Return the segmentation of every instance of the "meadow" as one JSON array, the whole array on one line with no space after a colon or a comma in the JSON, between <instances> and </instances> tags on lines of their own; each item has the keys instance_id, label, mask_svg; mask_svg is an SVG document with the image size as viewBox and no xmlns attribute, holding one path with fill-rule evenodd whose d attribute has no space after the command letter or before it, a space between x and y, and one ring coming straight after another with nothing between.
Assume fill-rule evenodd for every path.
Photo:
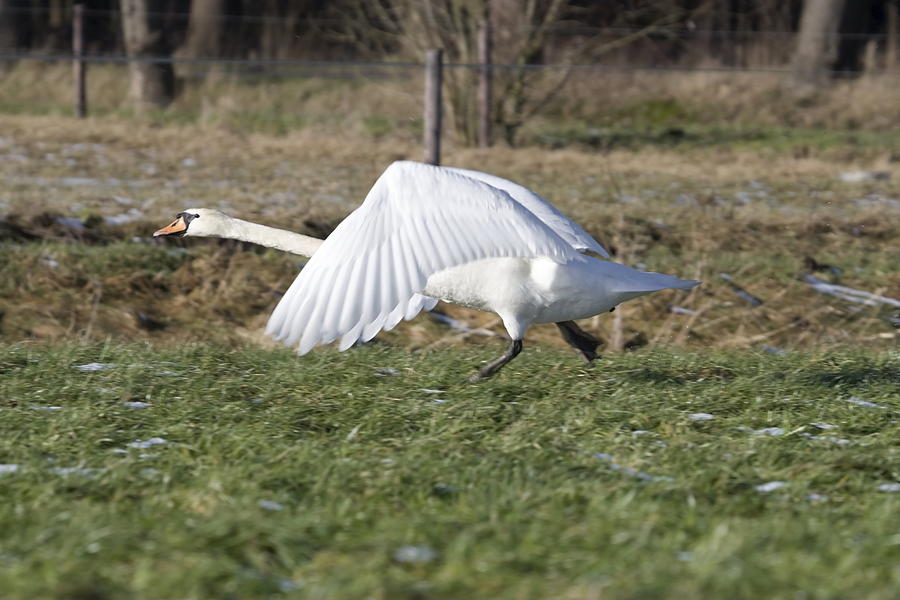
<instances>
[{"instance_id":1,"label":"meadow","mask_svg":"<svg viewBox=\"0 0 900 600\"><path fill-rule=\"evenodd\" d=\"M0 494L0 588L5 598L709 598L893 598L900 581L898 382L898 354L847 352L790 354L646 351L612 355L587 371L567 352L533 347L496 378L474 387L462 377L481 361L493 358L493 347L417 352L376 343L341 355L326 349L298 360L289 350L231 349L200 342L170 349L148 344L16 344L5 346L0 354Z\"/></svg>"},{"instance_id":2,"label":"meadow","mask_svg":"<svg viewBox=\"0 0 900 600\"><path fill-rule=\"evenodd\" d=\"M549 199L627 264L704 281L698 289L650 295L581 324L603 340L603 358L586 370L550 325L530 329L523 354L493 379L476 386L463 383L472 370L503 352L502 327L495 316L445 305L342 355L327 347L300 358L262 336L265 319L302 264L301 258L227 241L153 239L150 234L188 206L218 208L234 216L323 237L363 198L371 183L391 160L420 158L415 92L392 81L314 80L242 84L214 76L168 111L136 116L99 91L123 86L112 70L92 69L96 115L81 122L66 115L67 71L16 69L0 92L0 295L0 588L3 598L848 598L893 598L900 583L899 355L900 191L891 176L900 144L878 82L836 88L831 100L800 114L781 102L776 88L706 78L663 93L648 79L635 79L622 97L599 96L605 117L588 112L598 87L575 81L570 106L561 103L523 130L524 146L472 150L447 137L444 164L482 169L521 182ZM861 290L877 296L834 296L828 289Z\"/></svg>"}]
</instances>

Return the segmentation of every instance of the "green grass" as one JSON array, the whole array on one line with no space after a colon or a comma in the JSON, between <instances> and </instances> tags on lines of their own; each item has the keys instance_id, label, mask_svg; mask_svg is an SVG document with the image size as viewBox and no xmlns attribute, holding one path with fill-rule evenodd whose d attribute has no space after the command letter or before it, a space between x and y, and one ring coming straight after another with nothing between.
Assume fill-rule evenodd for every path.
<instances>
[{"instance_id":1,"label":"green grass","mask_svg":"<svg viewBox=\"0 0 900 600\"><path fill-rule=\"evenodd\" d=\"M804 156L813 152L817 156L849 161L862 156L870 157L887 154L892 157L900 154L900 137L894 134L871 130L774 127L743 123L709 123L687 118L677 118L668 123L615 121L603 123L562 120L549 122L524 136L524 142L545 148L556 149L577 145L592 150L608 151L650 148L682 150L704 148L748 150L774 156Z\"/></svg>"},{"instance_id":2,"label":"green grass","mask_svg":"<svg viewBox=\"0 0 900 600\"><path fill-rule=\"evenodd\" d=\"M416 353L376 344L341 354L325 349L300 358L287 351L229 350L213 346L14 344L0 347L0 463L18 465L18 470L0 475L0 586L4 598L894 598L900 583L900 495L877 489L900 479L897 388L900 380L897 352L809 354L643 352L610 356L588 371L569 354L532 346L493 380L474 386L461 383L474 366L502 351L499 341L482 348ZM145 449L128 448L128 443L157 436L172 442ZM94 373L72 367L94 361L116 365ZM758 435L739 428L781 427L783 435ZM755 487L774 480L789 484L766 494ZM860 397L885 408L857 406L846 399ZM710 421L693 421L692 413L714 414ZM149 402L139 410L122 403ZM399 374L377 376L387 366ZM813 423L836 425L822 432Z\"/></svg>"}]
</instances>

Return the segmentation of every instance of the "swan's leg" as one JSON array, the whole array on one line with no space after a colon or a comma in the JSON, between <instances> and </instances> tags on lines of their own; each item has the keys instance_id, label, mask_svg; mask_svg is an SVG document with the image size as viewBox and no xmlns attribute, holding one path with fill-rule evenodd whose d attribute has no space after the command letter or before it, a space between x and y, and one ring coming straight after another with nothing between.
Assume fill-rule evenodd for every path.
<instances>
[{"instance_id":1,"label":"swan's leg","mask_svg":"<svg viewBox=\"0 0 900 600\"><path fill-rule=\"evenodd\" d=\"M578 327L574 321L566 321L556 323L564 340L578 352L582 357L586 364L590 364L597 356L596 348L601 342L594 336Z\"/></svg>"},{"instance_id":2,"label":"swan's leg","mask_svg":"<svg viewBox=\"0 0 900 600\"><path fill-rule=\"evenodd\" d=\"M514 339L505 353L499 358L484 366L475 374L469 378L469 383L476 383L483 379L489 378L493 375L506 364L512 360L522 351L523 343L521 339Z\"/></svg>"}]
</instances>

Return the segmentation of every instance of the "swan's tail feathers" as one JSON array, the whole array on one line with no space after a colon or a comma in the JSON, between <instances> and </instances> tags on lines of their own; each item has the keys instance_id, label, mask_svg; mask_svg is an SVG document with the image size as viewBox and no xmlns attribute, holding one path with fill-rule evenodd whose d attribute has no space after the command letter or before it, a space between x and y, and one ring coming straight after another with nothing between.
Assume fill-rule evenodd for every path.
<instances>
[{"instance_id":1,"label":"swan's tail feathers","mask_svg":"<svg viewBox=\"0 0 900 600\"><path fill-rule=\"evenodd\" d=\"M637 272L631 277L620 281L618 287L617 291L625 293L647 293L669 289L675 289L688 290L700 284L700 281L690 280L684 280L672 275L648 272Z\"/></svg>"},{"instance_id":2,"label":"swan's tail feathers","mask_svg":"<svg viewBox=\"0 0 900 600\"><path fill-rule=\"evenodd\" d=\"M698 285L702 282L695 280L683 280L676 277L674 283L671 287L674 289L689 290Z\"/></svg>"}]
</instances>

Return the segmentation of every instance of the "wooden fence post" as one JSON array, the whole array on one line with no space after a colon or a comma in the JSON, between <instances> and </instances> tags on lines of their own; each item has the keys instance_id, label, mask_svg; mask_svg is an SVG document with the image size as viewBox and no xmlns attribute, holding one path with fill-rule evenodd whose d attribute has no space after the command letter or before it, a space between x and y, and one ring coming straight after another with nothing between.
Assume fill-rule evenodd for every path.
<instances>
[{"instance_id":1,"label":"wooden fence post","mask_svg":"<svg viewBox=\"0 0 900 600\"><path fill-rule=\"evenodd\" d=\"M480 147L484 148L492 146L492 36L490 20L482 23L479 33L479 43L478 47L480 67L479 72L478 95L479 116L478 143Z\"/></svg>"},{"instance_id":2,"label":"wooden fence post","mask_svg":"<svg viewBox=\"0 0 900 600\"><path fill-rule=\"evenodd\" d=\"M87 114L86 77L86 64L84 60L84 4L75 4L73 7L73 31L72 35L74 88L75 94L75 115L80 118L85 118Z\"/></svg>"},{"instance_id":3,"label":"wooden fence post","mask_svg":"<svg viewBox=\"0 0 900 600\"><path fill-rule=\"evenodd\" d=\"M432 49L427 52L425 79L424 114L424 162L435 165L440 165L440 145L442 118L442 79L443 53L442 49Z\"/></svg>"}]
</instances>

